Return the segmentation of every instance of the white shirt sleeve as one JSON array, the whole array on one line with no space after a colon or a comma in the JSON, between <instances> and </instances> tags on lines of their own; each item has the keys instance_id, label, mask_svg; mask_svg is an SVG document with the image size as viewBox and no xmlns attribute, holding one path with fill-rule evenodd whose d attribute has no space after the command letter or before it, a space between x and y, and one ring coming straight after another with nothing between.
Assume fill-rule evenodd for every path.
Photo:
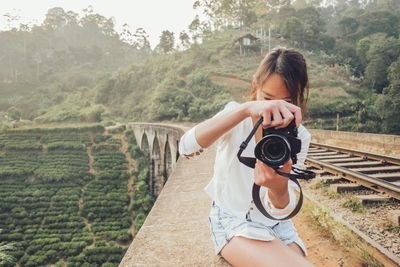
<instances>
[{"instance_id":1,"label":"white shirt sleeve","mask_svg":"<svg viewBox=\"0 0 400 267\"><path fill-rule=\"evenodd\" d=\"M188 155L195 154L190 158L197 159L200 154L204 151L208 149L202 148L198 143L195 134L195 129L197 125L196 125L186 132L181 138L179 144L179 153L185 156L189 159ZM215 117L226 113L232 110L240 104L234 101L231 101L225 105L224 109L220 111L212 117ZM209 147L215 147L222 138L221 136L217 141L216 140L212 146Z\"/></svg>"},{"instance_id":2,"label":"white shirt sleeve","mask_svg":"<svg viewBox=\"0 0 400 267\"><path fill-rule=\"evenodd\" d=\"M299 153L297 155L297 162L294 166L300 169L304 169L305 167L305 161L307 156L310 143L311 139L311 136L307 129L301 124L300 125L298 129L298 137L301 141L301 149Z\"/></svg>"},{"instance_id":3,"label":"white shirt sleeve","mask_svg":"<svg viewBox=\"0 0 400 267\"><path fill-rule=\"evenodd\" d=\"M195 153L201 150L201 146L197 143L197 141L195 137L195 129L196 127L197 126L193 127L184 134L181 138L179 144L179 153L182 155L189 155L193 153Z\"/></svg>"},{"instance_id":4,"label":"white shirt sleeve","mask_svg":"<svg viewBox=\"0 0 400 267\"><path fill-rule=\"evenodd\" d=\"M294 190L290 185L288 189L289 193L289 202L286 207L285 207L281 209L275 207L270 200L268 196L268 188L267 188L264 199L265 202L264 205L266 207L266 211L278 219L284 218L285 217L293 211L296 205L296 196L294 192Z\"/></svg>"}]
</instances>

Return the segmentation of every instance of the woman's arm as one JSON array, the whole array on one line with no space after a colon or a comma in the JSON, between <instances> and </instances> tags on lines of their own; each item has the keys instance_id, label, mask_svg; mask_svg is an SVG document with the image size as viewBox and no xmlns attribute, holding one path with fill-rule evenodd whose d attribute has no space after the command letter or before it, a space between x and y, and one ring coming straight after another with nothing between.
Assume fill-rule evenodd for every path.
<instances>
[{"instance_id":1,"label":"woman's arm","mask_svg":"<svg viewBox=\"0 0 400 267\"><path fill-rule=\"evenodd\" d=\"M262 183L269 188L268 193L265 197L266 202L273 204L272 210L279 215L283 214L288 215L295 207L295 202L296 197L294 194L294 188L297 188L293 181L286 182L288 178L280 176L281 177L280 181L274 181L272 186L267 180L270 176L277 175L273 170L271 174L271 169L267 166L258 161L256 162L261 165L255 167L261 169L259 173L255 172L256 179L256 183ZM306 129L302 124L298 129L298 138L301 139L301 151L297 155L297 162L295 166L300 169L304 168L304 164L306 159L310 143L311 137L310 133ZM290 159L283 167L280 171L287 173L291 172L292 163ZM293 186L288 186L290 182ZM258 178L263 176L265 180L262 178Z\"/></svg>"},{"instance_id":2,"label":"woman's arm","mask_svg":"<svg viewBox=\"0 0 400 267\"><path fill-rule=\"evenodd\" d=\"M197 142L202 148L206 148L213 144L218 138L231 129L244 119L250 116L257 118L263 117L262 127L265 128L272 127L283 128L287 126L294 117L293 112L295 115L297 127L300 123L302 118L301 115L301 108L282 100L269 100L267 101L251 101L241 104L236 108L230 112L228 112L219 116L213 117L197 125L196 128L195 135Z\"/></svg>"}]
</instances>

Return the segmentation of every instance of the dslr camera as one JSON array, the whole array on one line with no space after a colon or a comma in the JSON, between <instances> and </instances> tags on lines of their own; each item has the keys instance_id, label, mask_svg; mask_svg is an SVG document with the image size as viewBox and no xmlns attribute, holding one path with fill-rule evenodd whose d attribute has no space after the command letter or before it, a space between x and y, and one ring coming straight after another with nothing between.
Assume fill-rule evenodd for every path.
<instances>
[{"instance_id":1,"label":"dslr camera","mask_svg":"<svg viewBox=\"0 0 400 267\"><path fill-rule=\"evenodd\" d=\"M263 137L257 144L255 148L255 157L263 162L268 166L272 168L276 169L285 164L291 158L294 165L297 161L297 153L299 153L301 149L301 140L297 138L298 132L296 126L294 118L286 128L276 129L274 127L263 129Z\"/></svg>"},{"instance_id":2,"label":"dslr camera","mask_svg":"<svg viewBox=\"0 0 400 267\"><path fill-rule=\"evenodd\" d=\"M301 170L293 166L291 169L294 173L283 173L278 169L292 158L293 165L297 163L297 155L301 150L301 140L297 138L298 136L298 132L295 124L295 120L292 120L286 128L278 129L273 128L263 129L263 138L256 144L255 151L255 158L249 157L242 157L241 155L262 122L264 118L260 118L245 141L243 141L237 154L238 160L245 165L251 168L255 168L256 158L260 160L273 169L280 175L288 178L294 182L298 187L300 191L299 199L294 210L284 218L278 219L270 215L265 209L260 198L260 186L253 183L252 194L254 203L259 211L268 218L274 220L286 220L291 218L297 214L301 208L303 200L303 196L300 184L296 179L311 179L315 177L315 173L307 170Z\"/></svg>"}]
</instances>

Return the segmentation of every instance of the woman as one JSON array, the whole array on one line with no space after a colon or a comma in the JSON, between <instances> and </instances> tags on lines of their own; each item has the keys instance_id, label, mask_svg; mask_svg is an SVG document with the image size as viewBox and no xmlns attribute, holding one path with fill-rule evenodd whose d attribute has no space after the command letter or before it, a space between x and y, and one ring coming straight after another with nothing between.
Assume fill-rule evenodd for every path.
<instances>
[{"instance_id":1,"label":"woman","mask_svg":"<svg viewBox=\"0 0 400 267\"><path fill-rule=\"evenodd\" d=\"M302 142L301 152L297 156L297 167L303 167L310 141L310 133L300 124L308 95L308 77L305 59L300 53L291 49L279 48L273 50L262 60L253 78L249 101L241 104L233 101L228 103L224 109L211 118L195 126L182 136L179 148L180 154L190 157L197 155L212 145L216 150L216 154L213 178L204 190L213 200L209 218L212 242L214 242L216 255L220 255L235 266L313 266L306 258L307 251L290 220L278 221L271 220L263 216L254 205L251 192L253 183L261 186L260 196L263 198L265 207L269 213L278 218L283 218L293 210L296 204L295 184L258 160L254 169L247 167L239 162L236 155L240 145L247 137L258 120L263 117L262 128L284 128L294 119L298 128L298 137ZM242 156L254 157L254 147L262 137L262 130L260 126ZM279 171L289 173L293 164L290 159Z\"/></svg>"}]
</instances>

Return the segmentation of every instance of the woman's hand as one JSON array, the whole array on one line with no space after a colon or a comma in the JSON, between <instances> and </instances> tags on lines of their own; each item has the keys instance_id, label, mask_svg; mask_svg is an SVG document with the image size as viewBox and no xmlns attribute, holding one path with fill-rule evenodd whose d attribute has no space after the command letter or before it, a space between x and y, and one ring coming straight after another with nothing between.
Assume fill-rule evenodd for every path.
<instances>
[{"instance_id":1,"label":"woman's hand","mask_svg":"<svg viewBox=\"0 0 400 267\"><path fill-rule=\"evenodd\" d=\"M293 104L287 102L283 100L270 100L266 101L265 100L261 101L250 101L245 103L248 116L250 116L253 118L258 118L263 117L262 127L267 128L271 127L282 128L286 127L293 119L295 116L296 123L296 127L299 127L300 123L302 120L301 108Z\"/></svg>"},{"instance_id":2,"label":"woman's hand","mask_svg":"<svg viewBox=\"0 0 400 267\"><path fill-rule=\"evenodd\" d=\"M289 179L285 177L281 176L273 169L269 167L261 161L257 159L254 171L255 179L255 184L261 186L268 187L268 195L273 205L277 208L283 208L289 203L289 199L288 184ZM292 165L292 160L290 159L283 167L277 170L286 173L290 173Z\"/></svg>"}]
</instances>

